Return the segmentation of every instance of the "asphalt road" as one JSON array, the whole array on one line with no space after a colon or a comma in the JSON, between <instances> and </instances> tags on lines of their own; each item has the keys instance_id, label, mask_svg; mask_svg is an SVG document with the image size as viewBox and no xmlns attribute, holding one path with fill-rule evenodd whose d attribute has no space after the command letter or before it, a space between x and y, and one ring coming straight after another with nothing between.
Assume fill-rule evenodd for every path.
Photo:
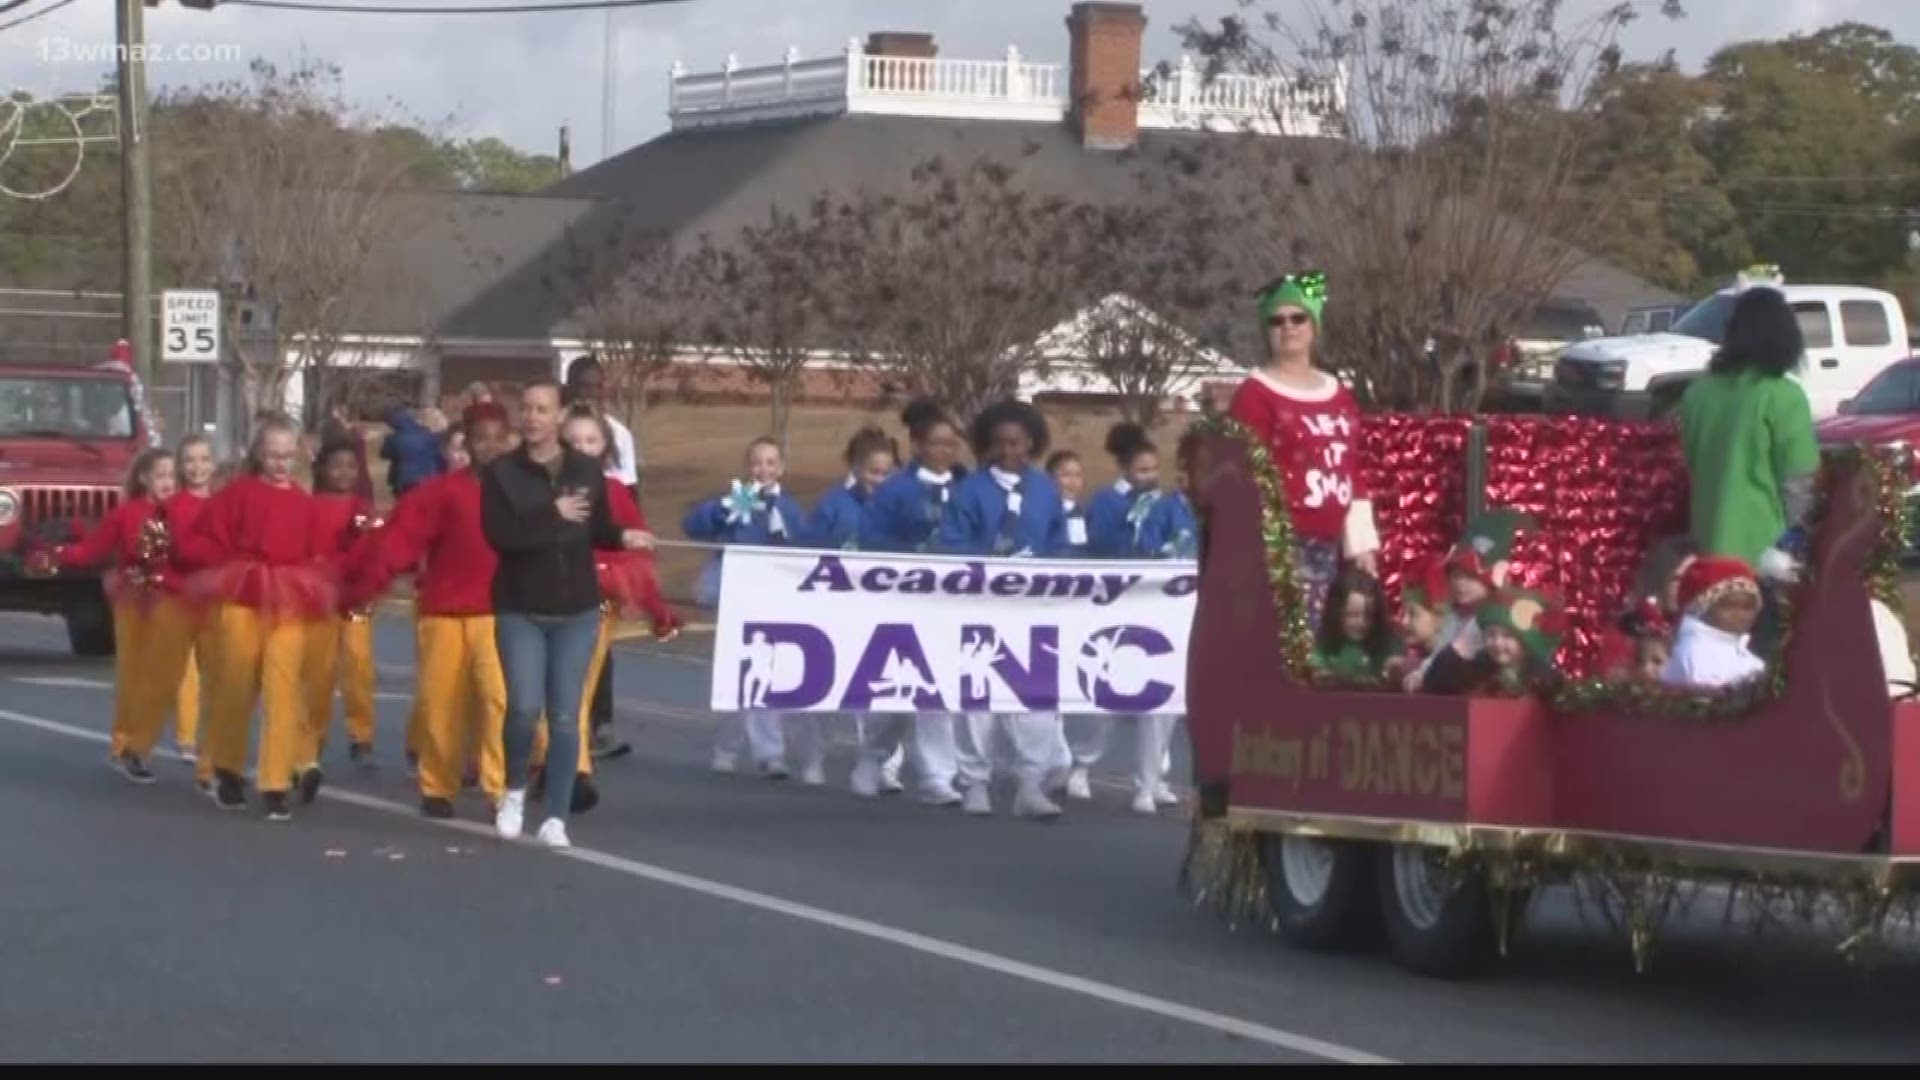
<instances>
[{"instance_id":1,"label":"asphalt road","mask_svg":"<svg viewBox=\"0 0 1920 1080\"><path fill-rule=\"evenodd\" d=\"M640 752L603 770L604 804L576 822L568 856L493 840L476 801L452 827L420 820L399 756L408 684L405 634L384 626L379 771L332 763L329 794L288 826L215 810L191 788L187 766L164 761L159 785L134 788L103 764L111 696L107 665L69 659L56 622L0 617L0 965L0 1059L16 1061L1117 1061L1910 1061L1920 1057L1920 962L1901 956L1868 979L1811 942L1761 939L1711 923L1670 938L1651 973L1635 976L1621 940L1550 896L1514 957L1496 976L1466 985L1419 981L1377 956L1309 956L1255 931L1229 932L1175 890L1185 823L1131 816L1116 784L1057 823L965 819L956 812L706 773L705 676L697 642L624 648L617 666L623 725ZM829 766L837 784L848 766L844 751Z\"/></svg>"}]
</instances>

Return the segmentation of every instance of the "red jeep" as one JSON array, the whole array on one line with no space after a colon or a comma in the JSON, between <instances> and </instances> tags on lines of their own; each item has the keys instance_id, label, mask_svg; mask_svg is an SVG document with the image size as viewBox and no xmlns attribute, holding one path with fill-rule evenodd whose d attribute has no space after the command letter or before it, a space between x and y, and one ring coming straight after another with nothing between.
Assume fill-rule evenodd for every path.
<instances>
[{"instance_id":1,"label":"red jeep","mask_svg":"<svg viewBox=\"0 0 1920 1080\"><path fill-rule=\"evenodd\" d=\"M24 560L33 550L77 538L117 504L127 470L137 453L158 442L139 383L130 368L115 361L96 366L0 364L0 610L58 614L65 619L73 652L83 656L109 656L114 649L113 625L97 573L65 573L50 579L31 578L24 573Z\"/></svg>"}]
</instances>

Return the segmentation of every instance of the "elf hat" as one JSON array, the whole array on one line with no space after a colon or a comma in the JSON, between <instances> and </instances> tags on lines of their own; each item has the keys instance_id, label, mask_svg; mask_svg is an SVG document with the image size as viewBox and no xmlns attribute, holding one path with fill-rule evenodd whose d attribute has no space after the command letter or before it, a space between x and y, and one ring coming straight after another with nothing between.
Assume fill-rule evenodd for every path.
<instances>
[{"instance_id":1,"label":"elf hat","mask_svg":"<svg viewBox=\"0 0 1920 1080\"><path fill-rule=\"evenodd\" d=\"M1460 541L1446 559L1446 571L1464 573L1477 579L1490 588L1498 588L1504 583L1505 571L1517 533L1533 524L1532 518L1508 508L1490 511L1471 523Z\"/></svg>"},{"instance_id":2,"label":"elf hat","mask_svg":"<svg viewBox=\"0 0 1920 1080\"><path fill-rule=\"evenodd\" d=\"M1308 271L1277 278L1263 287L1258 295L1259 314L1263 324L1269 322L1276 311L1283 307L1298 307L1309 315L1317 330L1321 327L1323 309L1327 298L1326 275L1320 271Z\"/></svg>"},{"instance_id":3,"label":"elf hat","mask_svg":"<svg viewBox=\"0 0 1920 1080\"><path fill-rule=\"evenodd\" d=\"M1437 556L1409 566L1405 573L1401 588L1402 606L1418 606L1431 611L1440 611L1445 606L1448 590L1444 561Z\"/></svg>"},{"instance_id":4,"label":"elf hat","mask_svg":"<svg viewBox=\"0 0 1920 1080\"><path fill-rule=\"evenodd\" d=\"M1621 615L1618 624L1621 631L1633 637L1671 637L1673 628L1660 602L1656 597L1643 597L1636 606Z\"/></svg>"},{"instance_id":5,"label":"elf hat","mask_svg":"<svg viewBox=\"0 0 1920 1080\"><path fill-rule=\"evenodd\" d=\"M1698 618L1723 599L1740 594L1749 595L1757 600L1760 596L1759 584L1753 570L1743 559L1725 556L1700 556L1689 563L1681 575L1678 588L1678 601L1683 613Z\"/></svg>"},{"instance_id":6,"label":"elf hat","mask_svg":"<svg viewBox=\"0 0 1920 1080\"><path fill-rule=\"evenodd\" d=\"M1551 663L1559 648L1565 628L1564 606L1556 596L1542 591L1516 588L1503 590L1478 608L1475 618L1482 630L1493 627L1506 629L1517 637L1530 657L1541 664Z\"/></svg>"}]
</instances>

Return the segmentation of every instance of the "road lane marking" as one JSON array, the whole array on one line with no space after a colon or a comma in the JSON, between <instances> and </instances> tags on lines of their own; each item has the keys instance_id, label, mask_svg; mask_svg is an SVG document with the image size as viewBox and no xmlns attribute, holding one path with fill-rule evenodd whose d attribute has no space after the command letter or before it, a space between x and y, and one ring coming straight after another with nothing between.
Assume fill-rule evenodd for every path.
<instances>
[{"instance_id":1,"label":"road lane marking","mask_svg":"<svg viewBox=\"0 0 1920 1080\"><path fill-rule=\"evenodd\" d=\"M1164 999L891 926L595 850L578 847L553 854L632 877L851 934L1049 988L1329 1062L1348 1064L1397 1064L1393 1059L1236 1017ZM415 807L335 787L322 789L322 798L479 837L495 838L491 827L472 821L432 821L421 817ZM86 742L109 744L108 734L41 717L0 709L0 720Z\"/></svg>"}]
</instances>

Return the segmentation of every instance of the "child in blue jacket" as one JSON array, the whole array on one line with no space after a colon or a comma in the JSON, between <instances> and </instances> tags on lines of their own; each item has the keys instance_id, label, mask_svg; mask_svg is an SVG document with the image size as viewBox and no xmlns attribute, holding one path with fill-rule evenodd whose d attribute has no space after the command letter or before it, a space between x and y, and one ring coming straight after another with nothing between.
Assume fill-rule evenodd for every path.
<instances>
[{"instance_id":1,"label":"child in blue jacket","mask_svg":"<svg viewBox=\"0 0 1920 1080\"><path fill-rule=\"evenodd\" d=\"M727 495L696 505L683 519L683 532L691 539L729 544L780 546L801 544L807 523L803 507L780 488L785 465L777 442L764 436L750 443L746 453L747 479L734 481ZM742 713L720 720L712 767L719 772L733 772L744 741L757 768L771 780L787 777L786 744L780 714L752 708L744 701ZM823 765L824 747L815 713L797 713L786 716L800 750L803 782L816 785L825 783ZM718 607L725 552L716 552L703 568L696 595L700 605Z\"/></svg>"},{"instance_id":2,"label":"child in blue jacket","mask_svg":"<svg viewBox=\"0 0 1920 1080\"><path fill-rule=\"evenodd\" d=\"M963 449L958 426L940 403L922 397L908 404L900 417L909 435L912 456L903 468L876 488L861 517L857 543L862 550L906 554L933 551L943 521L952 506L955 491L965 472L958 461ZM962 801L954 785L958 767L952 715L941 713L912 714L896 712L868 717L863 726L862 771L884 767L904 741L917 778L918 798L927 804L945 806Z\"/></svg>"},{"instance_id":3,"label":"child in blue jacket","mask_svg":"<svg viewBox=\"0 0 1920 1080\"><path fill-rule=\"evenodd\" d=\"M1064 517L1064 541L1056 555L1065 558L1085 558L1091 554L1087 509L1082 499L1085 482L1083 463L1077 453L1070 450L1059 450L1047 457L1046 468L1060 493Z\"/></svg>"},{"instance_id":4,"label":"child in blue jacket","mask_svg":"<svg viewBox=\"0 0 1920 1080\"><path fill-rule=\"evenodd\" d=\"M986 464L962 482L940 531L940 549L952 553L1001 557L1044 558L1058 553L1065 544L1065 516L1058 490L1047 473L1033 462L1047 451L1049 435L1043 416L1032 405L1006 400L984 410L975 420L971 433L976 459ZM1061 811L1045 794L1058 763L1057 748L1062 738L1058 713L967 713L956 729L966 812L980 816L992 813L988 787L993 773L993 743L996 730L1004 732L1013 746L1018 789L1014 813L1023 817L1052 818Z\"/></svg>"},{"instance_id":5,"label":"child in blue jacket","mask_svg":"<svg viewBox=\"0 0 1920 1080\"><path fill-rule=\"evenodd\" d=\"M1161 492L1159 452L1141 425L1124 422L1111 428L1105 444L1120 470L1120 479L1097 495L1089 512L1093 551L1104 557L1137 561L1193 557L1197 527L1184 494ZM1147 815L1177 801L1165 780L1167 751L1179 717L1170 714L1133 717L1137 733L1133 810ZM1087 770L1103 753L1112 727L1108 717L1077 717L1067 732L1074 755L1074 770L1067 783L1070 797L1090 798Z\"/></svg>"},{"instance_id":6,"label":"child in blue jacket","mask_svg":"<svg viewBox=\"0 0 1920 1080\"><path fill-rule=\"evenodd\" d=\"M858 550L861 522L876 490L892 476L898 458L894 441L878 427L868 426L855 433L847 445L843 456L849 472L846 479L818 501L807 527L807 544L811 547L842 551ZM886 752L875 758L859 752L849 783L855 795L871 798L883 792L893 794L903 790L898 775L904 755L901 736L905 725L880 714L855 714L855 746L864 749L869 743L869 726L889 726L894 737L882 748L877 738L871 741Z\"/></svg>"}]
</instances>

